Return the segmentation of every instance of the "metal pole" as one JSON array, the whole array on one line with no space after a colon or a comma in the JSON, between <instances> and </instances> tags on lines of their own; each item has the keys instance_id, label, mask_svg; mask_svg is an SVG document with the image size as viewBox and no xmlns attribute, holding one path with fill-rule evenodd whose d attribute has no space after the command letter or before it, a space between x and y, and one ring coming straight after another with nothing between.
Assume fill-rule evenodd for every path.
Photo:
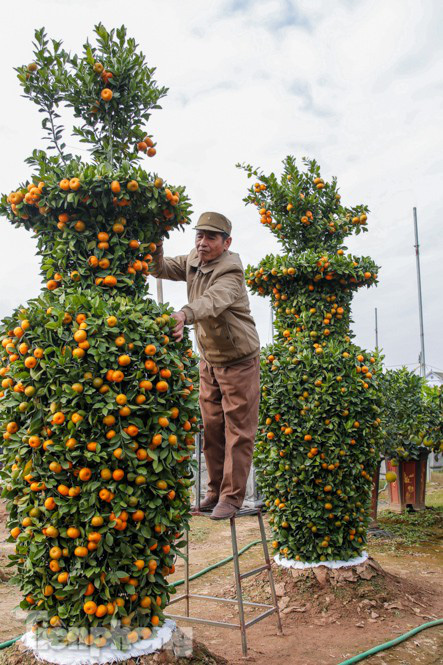
<instances>
[{"instance_id":1,"label":"metal pole","mask_svg":"<svg viewBox=\"0 0 443 665\"><path fill-rule=\"evenodd\" d=\"M157 299L158 303L162 303L164 302L163 293L163 285L161 277L156 279L157 289Z\"/></svg>"},{"instance_id":2,"label":"metal pole","mask_svg":"<svg viewBox=\"0 0 443 665\"><path fill-rule=\"evenodd\" d=\"M375 342L376 350L378 351L379 344L378 335L378 316L377 307L375 307Z\"/></svg>"},{"instance_id":3,"label":"metal pole","mask_svg":"<svg viewBox=\"0 0 443 665\"><path fill-rule=\"evenodd\" d=\"M274 338L274 313L273 308L271 303L271 342L273 342Z\"/></svg>"},{"instance_id":4,"label":"metal pole","mask_svg":"<svg viewBox=\"0 0 443 665\"><path fill-rule=\"evenodd\" d=\"M197 512L200 512L201 492L201 462L202 440L202 434L201 429L196 435L196 441L197 445L196 447L197 461L198 465L197 470L195 488L195 508Z\"/></svg>"},{"instance_id":5,"label":"metal pole","mask_svg":"<svg viewBox=\"0 0 443 665\"><path fill-rule=\"evenodd\" d=\"M417 210L415 206L413 209L414 223L415 243L416 257L417 279L418 292L419 310L420 334L420 342L421 346L420 359L420 375L424 378L426 375L425 349L424 342L423 309L422 298L420 260L417 215Z\"/></svg>"},{"instance_id":6,"label":"metal pole","mask_svg":"<svg viewBox=\"0 0 443 665\"><path fill-rule=\"evenodd\" d=\"M186 530L185 561L185 593L186 607L185 611L186 617L190 617L190 602L189 579L189 532L190 531Z\"/></svg>"},{"instance_id":7,"label":"metal pole","mask_svg":"<svg viewBox=\"0 0 443 665\"><path fill-rule=\"evenodd\" d=\"M417 210L415 206L413 209L414 224L415 244L416 256L417 278L419 309L420 335L420 344L421 348L419 357L420 367L420 374L424 379L426 376L426 367L425 354L424 335L423 312L421 278L420 263L420 256L418 234ZM427 458L426 472L427 480L429 481L431 477L431 454L429 454Z\"/></svg>"}]
</instances>

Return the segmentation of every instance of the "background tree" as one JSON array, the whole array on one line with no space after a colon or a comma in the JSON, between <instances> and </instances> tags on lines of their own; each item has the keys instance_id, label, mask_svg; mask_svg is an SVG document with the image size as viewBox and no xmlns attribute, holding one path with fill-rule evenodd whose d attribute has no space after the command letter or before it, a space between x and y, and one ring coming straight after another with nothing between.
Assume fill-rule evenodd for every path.
<instances>
[{"instance_id":1,"label":"background tree","mask_svg":"<svg viewBox=\"0 0 443 665\"><path fill-rule=\"evenodd\" d=\"M403 367L397 370L386 370L381 379L381 387L383 395L383 446L384 456L391 461L406 460L417 460L424 450L439 452L443 451L442 414L441 389L427 386L425 379Z\"/></svg>"},{"instance_id":2,"label":"background tree","mask_svg":"<svg viewBox=\"0 0 443 665\"><path fill-rule=\"evenodd\" d=\"M123 27L109 32L101 25L96 27L97 46L86 43L82 55L69 55L58 41L49 41L43 29L35 33L34 62L17 70L25 95L37 104L52 154L36 149L28 160L33 175L2 200L0 210L12 224L33 231L42 261L41 271L46 285L41 294L4 320L2 328L0 419L4 442L2 479L9 512L9 529L17 550L11 561L18 569L13 581L20 585L24 597L21 608L44 610L47 620L36 619L36 632L57 642L81 642L102 646L110 642L122 647L150 635L152 628L161 625L170 590L166 576L174 570L174 562L189 515L190 456L196 424L195 361L187 338L179 345L170 338L171 309L150 300L145 279L157 241L188 222L190 205L182 187L168 188L161 178L140 168L138 160L155 154L154 142L143 127L166 90L156 86L151 69ZM92 153L92 163L66 153L60 116L63 106L71 107L79 123L73 131Z\"/></svg>"},{"instance_id":3,"label":"background tree","mask_svg":"<svg viewBox=\"0 0 443 665\"><path fill-rule=\"evenodd\" d=\"M366 206L343 207L335 180L325 184L316 161L304 160L305 171L299 170L293 157L289 156L283 161L283 173L279 179L274 173L267 175L249 165L243 167L249 176L256 179L244 201L257 207L261 221L278 239L286 253L266 256L257 267L249 266L246 271L249 286L253 292L270 297L275 314L275 335L273 344L264 349L262 356L262 394L259 431L255 457L260 488L266 499L274 536L273 548L283 557L304 561L349 560L362 553L366 540L372 479L378 456L378 430L380 423L380 395L378 387L379 357L352 344L350 306L353 294L359 288L376 283L378 268L369 257L360 258L345 252L344 243L346 236L368 230Z\"/></svg>"},{"instance_id":4,"label":"background tree","mask_svg":"<svg viewBox=\"0 0 443 665\"><path fill-rule=\"evenodd\" d=\"M443 395L441 386L430 386L425 383L423 387L423 397L425 416L425 424L423 432L424 436L420 436L421 443L436 454L443 454Z\"/></svg>"}]
</instances>

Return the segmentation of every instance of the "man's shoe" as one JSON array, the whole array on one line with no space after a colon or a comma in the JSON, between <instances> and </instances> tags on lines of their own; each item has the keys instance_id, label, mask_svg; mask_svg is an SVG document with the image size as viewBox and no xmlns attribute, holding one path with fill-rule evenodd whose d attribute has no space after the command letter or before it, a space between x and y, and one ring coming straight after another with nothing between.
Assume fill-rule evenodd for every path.
<instances>
[{"instance_id":1,"label":"man's shoe","mask_svg":"<svg viewBox=\"0 0 443 665\"><path fill-rule=\"evenodd\" d=\"M239 509L231 504L223 501L219 501L210 516L210 519L216 520L229 519L237 514Z\"/></svg>"},{"instance_id":2,"label":"man's shoe","mask_svg":"<svg viewBox=\"0 0 443 665\"><path fill-rule=\"evenodd\" d=\"M217 506L218 498L212 495L206 495L204 499L201 501L198 507L195 503L190 510L195 511L199 510L202 512L211 511Z\"/></svg>"}]
</instances>

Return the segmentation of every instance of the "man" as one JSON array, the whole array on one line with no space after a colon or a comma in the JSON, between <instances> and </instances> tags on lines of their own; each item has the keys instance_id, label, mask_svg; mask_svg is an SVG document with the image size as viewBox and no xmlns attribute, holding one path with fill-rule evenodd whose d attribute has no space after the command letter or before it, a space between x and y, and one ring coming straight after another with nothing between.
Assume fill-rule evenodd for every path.
<instances>
[{"instance_id":1,"label":"man","mask_svg":"<svg viewBox=\"0 0 443 665\"><path fill-rule=\"evenodd\" d=\"M207 495L200 504L201 510L212 511L211 519L225 519L234 516L243 503L251 462L258 420L260 367L259 362L260 344L254 321L251 315L242 264L238 255L228 250L231 244L231 222L223 215L212 211L201 214L196 227L195 247L189 254L170 258L163 257L163 248L160 242L153 257L152 275L160 278L187 282L188 303L172 315L177 321L173 334L177 341L182 340L184 324L194 325L200 354L200 402L204 431L204 453L209 477Z\"/></svg>"}]
</instances>

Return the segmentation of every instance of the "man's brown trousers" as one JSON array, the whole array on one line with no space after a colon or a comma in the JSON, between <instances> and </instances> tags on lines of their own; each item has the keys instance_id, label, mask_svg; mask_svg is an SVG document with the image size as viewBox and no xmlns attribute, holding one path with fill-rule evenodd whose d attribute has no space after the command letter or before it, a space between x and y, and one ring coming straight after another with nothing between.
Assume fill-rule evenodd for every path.
<instances>
[{"instance_id":1,"label":"man's brown trousers","mask_svg":"<svg viewBox=\"0 0 443 665\"><path fill-rule=\"evenodd\" d=\"M203 359L200 363L200 405L204 429L204 441L203 448L209 477L207 494L240 508L244 499L247 480L251 466L254 443L258 424L258 415L260 392L260 357L255 358L225 367L211 367Z\"/></svg>"}]
</instances>

